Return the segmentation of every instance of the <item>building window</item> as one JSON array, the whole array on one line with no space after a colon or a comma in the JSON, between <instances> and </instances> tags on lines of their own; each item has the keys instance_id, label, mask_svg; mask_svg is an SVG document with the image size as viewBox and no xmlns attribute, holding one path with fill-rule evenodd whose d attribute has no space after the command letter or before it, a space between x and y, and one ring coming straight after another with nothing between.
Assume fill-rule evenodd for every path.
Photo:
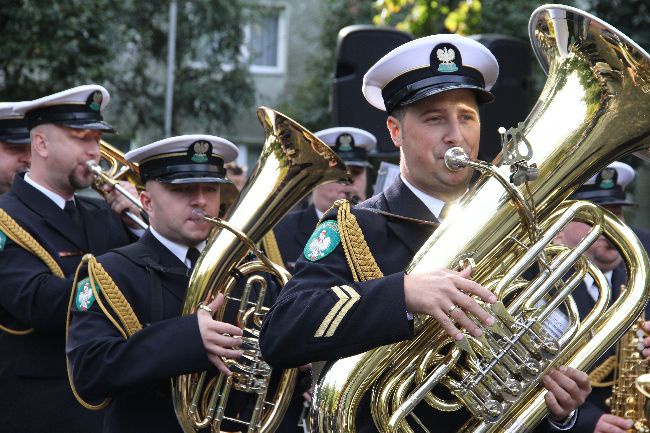
<instances>
[{"instance_id":1,"label":"building window","mask_svg":"<svg viewBox=\"0 0 650 433\"><path fill-rule=\"evenodd\" d=\"M287 40L286 35L286 22L287 8L283 6L260 6L252 9L245 32L246 38L245 53L251 66L251 73L284 73L286 61L285 57Z\"/></svg>"}]
</instances>

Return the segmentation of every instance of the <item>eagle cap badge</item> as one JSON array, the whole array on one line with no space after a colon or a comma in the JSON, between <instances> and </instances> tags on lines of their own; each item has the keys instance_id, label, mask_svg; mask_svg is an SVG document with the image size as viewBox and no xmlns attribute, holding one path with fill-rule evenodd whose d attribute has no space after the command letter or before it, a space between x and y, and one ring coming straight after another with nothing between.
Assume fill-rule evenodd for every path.
<instances>
[{"instance_id":1,"label":"eagle cap badge","mask_svg":"<svg viewBox=\"0 0 650 433\"><path fill-rule=\"evenodd\" d=\"M597 186L601 189L611 189L615 187L617 183L617 173L615 169L611 167L606 167L598 174L596 182Z\"/></svg>"},{"instance_id":2,"label":"eagle cap badge","mask_svg":"<svg viewBox=\"0 0 650 433\"><path fill-rule=\"evenodd\" d=\"M101 91L97 90L90 94L86 102L87 105L92 111L99 112L101 108L101 105L103 101L103 95Z\"/></svg>"},{"instance_id":3,"label":"eagle cap badge","mask_svg":"<svg viewBox=\"0 0 650 433\"><path fill-rule=\"evenodd\" d=\"M437 72L444 73L451 73L460 70L458 65L462 65L460 52L453 44L446 43L436 45L433 49L430 56L431 65Z\"/></svg>"},{"instance_id":4,"label":"eagle cap badge","mask_svg":"<svg viewBox=\"0 0 650 433\"><path fill-rule=\"evenodd\" d=\"M336 143L339 151L347 152L352 151L355 144L354 142L354 138L351 134L347 133L343 133L338 136L336 140Z\"/></svg>"},{"instance_id":5,"label":"eagle cap badge","mask_svg":"<svg viewBox=\"0 0 650 433\"><path fill-rule=\"evenodd\" d=\"M211 154L211 150L212 146L211 143L205 140L199 140L194 142L189 146L188 150L188 154L193 162L198 163L206 163L208 160L208 155Z\"/></svg>"}]
</instances>

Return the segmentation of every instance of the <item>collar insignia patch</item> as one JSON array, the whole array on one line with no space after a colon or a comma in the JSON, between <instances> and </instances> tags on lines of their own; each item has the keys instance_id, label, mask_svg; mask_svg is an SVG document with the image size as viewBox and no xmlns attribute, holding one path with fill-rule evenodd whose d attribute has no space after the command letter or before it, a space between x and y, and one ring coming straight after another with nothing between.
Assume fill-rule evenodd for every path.
<instances>
[{"instance_id":1,"label":"collar insignia patch","mask_svg":"<svg viewBox=\"0 0 650 433\"><path fill-rule=\"evenodd\" d=\"M337 222L334 220L327 220L318 225L314 232L309 239L304 249L304 255L306 259L315 262L329 255L336 247L340 242L340 236Z\"/></svg>"},{"instance_id":2,"label":"collar insignia patch","mask_svg":"<svg viewBox=\"0 0 650 433\"><path fill-rule=\"evenodd\" d=\"M7 237L1 230L0 233L0 252L3 251L6 244L6 241Z\"/></svg>"}]
</instances>

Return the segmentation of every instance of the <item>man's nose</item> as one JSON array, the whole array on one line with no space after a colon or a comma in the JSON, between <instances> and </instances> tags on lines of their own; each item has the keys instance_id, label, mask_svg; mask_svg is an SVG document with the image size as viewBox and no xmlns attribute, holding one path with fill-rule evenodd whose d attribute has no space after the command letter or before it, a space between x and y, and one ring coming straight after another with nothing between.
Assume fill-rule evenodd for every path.
<instances>
[{"instance_id":1,"label":"man's nose","mask_svg":"<svg viewBox=\"0 0 650 433\"><path fill-rule=\"evenodd\" d=\"M459 144L462 140L462 136L460 128L460 124L457 119L453 119L448 122L448 126L444 138L445 143L452 144L450 145L455 145Z\"/></svg>"},{"instance_id":2,"label":"man's nose","mask_svg":"<svg viewBox=\"0 0 650 433\"><path fill-rule=\"evenodd\" d=\"M207 201L207 197L204 191L200 188L197 188L192 196L192 203L194 206L203 207L206 205Z\"/></svg>"}]
</instances>

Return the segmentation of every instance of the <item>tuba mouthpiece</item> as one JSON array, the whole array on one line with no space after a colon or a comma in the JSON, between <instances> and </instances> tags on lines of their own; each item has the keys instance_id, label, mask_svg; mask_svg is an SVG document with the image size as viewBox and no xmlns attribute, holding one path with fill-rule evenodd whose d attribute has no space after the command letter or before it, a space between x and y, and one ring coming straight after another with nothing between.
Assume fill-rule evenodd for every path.
<instances>
[{"instance_id":1,"label":"tuba mouthpiece","mask_svg":"<svg viewBox=\"0 0 650 433\"><path fill-rule=\"evenodd\" d=\"M193 219L197 221L201 221L207 217L208 215L201 209L197 208L193 208L192 213L192 219Z\"/></svg>"},{"instance_id":2,"label":"tuba mouthpiece","mask_svg":"<svg viewBox=\"0 0 650 433\"><path fill-rule=\"evenodd\" d=\"M460 170L468 165L469 159L467 155L464 150L460 147L453 147L446 151L444 156L445 164L448 169L452 171L456 171Z\"/></svg>"}]
</instances>

